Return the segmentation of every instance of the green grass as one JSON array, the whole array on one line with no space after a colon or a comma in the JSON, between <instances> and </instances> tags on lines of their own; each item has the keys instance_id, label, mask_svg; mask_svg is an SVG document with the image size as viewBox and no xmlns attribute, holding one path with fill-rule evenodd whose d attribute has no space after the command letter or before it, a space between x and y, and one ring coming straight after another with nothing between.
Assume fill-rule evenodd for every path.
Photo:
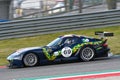
<instances>
[{"instance_id":1,"label":"green grass","mask_svg":"<svg viewBox=\"0 0 120 80\"><path fill-rule=\"evenodd\" d=\"M94 33L96 31L105 31L112 32L116 35L113 37L107 39L109 39L108 41L109 47L110 45L111 51L115 54L120 54L120 39L119 41L120 37L120 26L113 26L113 27L97 28L87 29L72 31L65 32L61 32L50 34L41 35L33 37L20 38L16 39L1 40L0 43L0 65L6 65L9 63L6 61L6 57L13 52L18 49L28 47L38 46L42 46L47 44L57 37L62 35L69 34L74 34L83 35L95 37L99 38L97 37L99 36L95 36Z\"/></svg>"}]
</instances>

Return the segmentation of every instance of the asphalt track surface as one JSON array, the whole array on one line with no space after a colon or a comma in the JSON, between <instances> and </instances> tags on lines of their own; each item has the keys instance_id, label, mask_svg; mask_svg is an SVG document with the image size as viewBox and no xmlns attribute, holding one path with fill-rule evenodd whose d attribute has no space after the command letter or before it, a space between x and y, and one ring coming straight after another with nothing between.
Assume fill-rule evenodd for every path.
<instances>
[{"instance_id":1,"label":"asphalt track surface","mask_svg":"<svg viewBox=\"0 0 120 80\"><path fill-rule=\"evenodd\" d=\"M54 64L50 65L46 65L34 67L20 68L13 69L5 68L0 68L0 80L16 80L22 78L40 77L45 76L61 75L67 74L82 73L89 72L93 72L111 70L120 70L120 56L115 56L110 58L104 59L99 59L94 61L86 62L82 62L66 63Z\"/></svg>"}]
</instances>

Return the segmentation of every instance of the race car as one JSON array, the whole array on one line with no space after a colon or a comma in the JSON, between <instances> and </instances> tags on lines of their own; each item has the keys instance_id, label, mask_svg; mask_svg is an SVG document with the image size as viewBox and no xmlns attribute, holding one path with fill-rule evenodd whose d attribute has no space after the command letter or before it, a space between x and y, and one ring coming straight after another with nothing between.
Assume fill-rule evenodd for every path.
<instances>
[{"instance_id":1,"label":"race car","mask_svg":"<svg viewBox=\"0 0 120 80\"><path fill-rule=\"evenodd\" d=\"M68 35L60 36L51 42L47 45L42 47L32 47L20 49L14 52L10 55L7 58L7 59L9 62L9 66L10 68L19 67L30 67L34 66L39 65L46 62L65 61L71 61L75 60L84 61L90 61L96 59L94 58L105 57L109 57L110 53L111 55L110 48L108 46L107 42L107 38L105 37L109 37L113 36L113 33L107 32L98 31L94 33L96 34L94 35L98 35L102 38L95 38L79 35Z\"/></svg>"}]
</instances>

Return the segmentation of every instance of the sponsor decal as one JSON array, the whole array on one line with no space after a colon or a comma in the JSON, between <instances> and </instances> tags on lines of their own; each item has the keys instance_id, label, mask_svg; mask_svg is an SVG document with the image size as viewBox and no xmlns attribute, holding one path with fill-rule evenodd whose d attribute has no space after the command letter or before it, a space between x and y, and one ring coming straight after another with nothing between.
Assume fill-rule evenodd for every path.
<instances>
[{"instance_id":1,"label":"sponsor decal","mask_svg":"<svg viewBox=\"0 0 120 80\"><path fill-rule=\"evenodd\" d=\"M83 42L89 42L89 39L82 39Z\"/></svg>"},{"instance_id":2,"label":"sponsor decal","mask_svg":"<svg viewBox=\"0 0 120 80\"><path fill-rule=\"evenodd\" d=\"M55 54L50 55L49 51L46 50L46 48L43 48L43 52L45 56L46 56L48 60L55 60L56 56Z\"/></svg>"}]
</instances>

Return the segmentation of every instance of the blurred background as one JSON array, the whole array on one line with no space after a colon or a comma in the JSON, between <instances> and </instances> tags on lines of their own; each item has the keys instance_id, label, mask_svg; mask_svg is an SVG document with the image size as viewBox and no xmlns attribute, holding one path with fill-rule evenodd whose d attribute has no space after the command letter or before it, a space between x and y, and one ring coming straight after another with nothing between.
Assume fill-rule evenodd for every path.
<instances>
[{"instance_id":1,"label":"blurred background","mask_svg":"<svg viewBox=\"0 0 120 80\"><path fill-rule=\"evenodd\" d=\"M0 13L0 18L4 16L1 15L4 15L6 13L9 17L5 18L7 19L10 18L8 19L24 18L35 18L47 16L64 15L76 14L81 13L88 13L104 11L114 9L119 9L120 4L120 0L0 0L0 7L4 7L2 5L7 5L5 4L9 5L10 3L9 10L9 11L4 12L0 10L4 14ZM7 3L2 3L2 2L6 2ZM8 12L9 14L9 15L7 14ZM6 8L2 8L4 9Z\"/></svg>"}]
</instances>

